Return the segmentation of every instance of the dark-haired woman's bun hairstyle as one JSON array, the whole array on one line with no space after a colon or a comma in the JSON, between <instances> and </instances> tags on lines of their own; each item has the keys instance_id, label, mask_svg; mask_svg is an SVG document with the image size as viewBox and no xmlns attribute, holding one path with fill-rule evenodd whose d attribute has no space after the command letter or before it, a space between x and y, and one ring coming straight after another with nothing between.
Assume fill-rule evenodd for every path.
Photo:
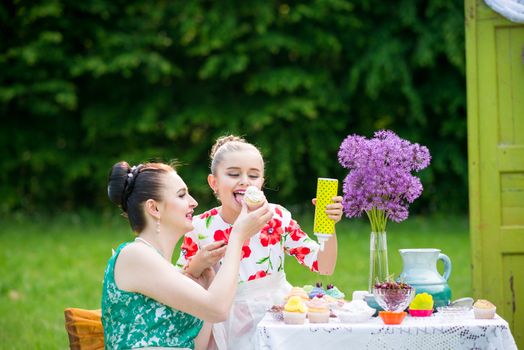
<instances>
[{"instance_id":1,"label":"dark-haired woman's bun hairstyle","mask_svg":"<svg viewBox=\"0 0 524 350\"><path fill-rule=\"evenodd\" d=\"M149 199L160 201L163 199L163 191L164 187L163 176L169 172L175 170L172 166L162 163L147 163L132 167L124 160L113 165L109 174L108 187L108 196L112 203L120 207L129 221L133 231L138 232L143 230L146 222L142 204Z\"/></svg>"},{"instance_id":2,"label":"dark-haired woman's bun hairstyle","mask_svg":"<svg viewBox=\"0 0 524 350\"><path fill-rule=\"evenodd\" d=\"M110 172L109 176L108 187L108 196L112 203L116 204L117 206L121 206L124 212L126 211L122 206L125 188L128 181L128 177L127 174L129 174L131 170L131 166L125 161L121 161L113 165Z\"/></svg>"}]
</instances>

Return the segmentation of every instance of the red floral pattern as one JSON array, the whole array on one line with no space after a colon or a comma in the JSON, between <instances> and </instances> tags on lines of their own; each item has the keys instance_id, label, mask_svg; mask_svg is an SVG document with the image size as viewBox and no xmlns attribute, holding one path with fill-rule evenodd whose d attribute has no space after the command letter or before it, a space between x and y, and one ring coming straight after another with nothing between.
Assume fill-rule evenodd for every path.
<instances>
[{"instance_id":1,"label":"red floral pattern","mask_svg":"<svg viewBox=\"0 0 524 350\"><path fill-rule=\"evenodd\" d=\"M223 240L226 244L229 242L229 238L232 228L233 227L228 227L227 229L223 230L216 230L214 234L214 241L218 241Z\"/></svg>"},{"instance_id":2,"label":"red floral pattern","mask_svg":"<svg viewBox=\"0 0 524 350\"><path fill-rule=\"evenodd\" d=\"M299 241L303 239L307 236L306 233L303 232L298 224L295 220L291 220L289 226L286 227L286 233L289 233L292 240L295 241Z\"/></svg>"},{"instance_id":3,"label":"red floral pattern","mask_svg":"<svg viewBox=\"0 0 524 350\"><path fill-rule=\"evenodd\" d=\"M198 248L197 244L193 241L191 237L185 235L184 240L181 249L182 253L186 259L188 259L195 255L198 250Z\"/></svg>"},{"instance_id":4,"label":"red floral pattern","mask_svg":"<svg viewBox=\"0 0 524 350\"><path fill-rule=\"evenodd\" d=\"M265 271L261 270L259 271L258 271L254 274L250 276L249 275L248 281L249 281L264 277L267 275Z\"/></svg>"},{"instance_id":5,"label":"red floral pattern","mask_svg":"<svg viewBox=\"0 0 524 350\"><path fill-rule=\"evenodd\" d=\"M298 248L293 248L289 250L290 255L291 255L295 256L298 261L302 264L304 264L304 259L306 255L310 253L310 248L306 247L296 247Z\"/></svg>"},{"instance_id":6,"label":"red floral pattern","mask_svg":"<svg viewBox=\"0 0 524 350\"><path fill-rule=\"evenodd\" d=\"M223 240L226 244L229 242L229 238L232 230L232 227L228 227L227 229L223 230L216 230L214 234L214 241L216 241ZM250 240L248 240L243 244L242 248L241 259L249 258L251 254L251 249L249 246Z\"/></svg>"},{"instance_id":7,"label":"red floral pattern","mask_svg":"<svg viewBox=\"0 0 524 350\"><path fill-rule=\"evenodd\" d=\"M250 257L252 252L250 247L249 246L249 239L243 246L242 248L241 259L245 259Z\"/></svg>"},{"instance_id":8,"label":"red floral pattern","mask_svg":"<svg viewBox=\"0 0 524 350\"><path fill-rule=\"evenodd\" d=\"M271 219L268 223L260 232L260 241L262 246L266 247L269 245L274 245L280 242L280 239L283 232L282 228L282 224L280 220L276 219Z\"/></svg>"},{"instance_id":9,"label":"red floral pattern","mask_svg":"<svg viewBox=\"0 0 524 350\"><path fill-rule=\"evenodd\" d=\"M205 212L198 217L201 219L205 219L211 216L214 216L218 214L218 210L215 208L214 208L210 210Z\"/></svg>"},{"instance_id":10,"label":"red floral pattern","mask_svg":"<svg viewBox=\"0 0 524 350\"><path fill-rule=\"evenodd\" d=\"M318 271L318 265L317 258L319 247L317 243L301 230L299 225L291 216L288 210L278 205L270 204L274 212L273 219L259 232L246 241L242 247L241 260L239 275L239 282L245 282L267 276L283 269L283 264L286 253L294 257L302 264L306 266L312 271ZM193 217L194 230L185 236L182 253L176 265L181 267L185 266L198 249L216 241L222 240L228 243L232 229L231 225L223 221L216 207L198 216Z\"/></svg>"}]
</instances>

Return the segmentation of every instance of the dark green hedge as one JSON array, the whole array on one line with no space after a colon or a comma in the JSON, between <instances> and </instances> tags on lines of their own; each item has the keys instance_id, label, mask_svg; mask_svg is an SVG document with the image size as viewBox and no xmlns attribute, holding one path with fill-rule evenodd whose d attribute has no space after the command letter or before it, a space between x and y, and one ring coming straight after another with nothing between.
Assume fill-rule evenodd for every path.
<instances>
[{"instance_id":1,"label":"dark green hedge","mask_svg":"<svg viewBox=\"0 0 524 350\"><path fill-rule=\"evenodd\" d=\"M440 212L467 211L467 183L463 3L457 0L354 1L336 0L302 1L95 1L49 0L28 2L8 0L0 4L0 109L2 117L0 136L0 175L1 211L107 207L106 180L110 165L121 159L137 162L153 158L168 160L176 158L185 165L179 170L197 198L206 203L212 201L206 182L209 149L216 137L228 132L239 134L261 147L266 159L269 198L285 203L300 203L313 196L316 176L345 177L345 172L337 163L337 149L346 135L354 133L370 136L376 129L387 128L412 141L427 145L434 157L431 166L420 174L426 190L414 209Z\"/></svg>"}]
</instances>

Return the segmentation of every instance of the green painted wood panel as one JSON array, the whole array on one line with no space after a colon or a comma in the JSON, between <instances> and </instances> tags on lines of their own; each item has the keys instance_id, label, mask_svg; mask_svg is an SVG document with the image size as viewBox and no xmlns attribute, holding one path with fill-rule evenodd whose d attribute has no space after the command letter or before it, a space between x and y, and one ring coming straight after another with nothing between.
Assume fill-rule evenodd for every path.
<instances>
[{"instance_id":1,"label":"green painted wood panel","mask_svg":"<svg viewBox=\"0 0 524 350\"><path fill-rule=\"evenodd\" d=\"M472 276L474 297L489 299L498 306L497 312L508 321L519 348L524 348L524 60L524 25L510 22L489 9L482 0L465 0L468 107L468 132L470 219L470 231L472 246Z\"/></svg>"},{"instance_id":2,"label":"green painted wood panel","mask_svg":"<svg viewBox=\"0 0 524 350\"><path fill-rule=\"evenodd\" d=\"M524 62L519 62L519 58L522 58L524 38L524 28L514 26L506 27L495 27L495 34L498 86L498 99L500 126L499 132L500 136L499 143L502 145L524 145L524 119L524 100L523 96L524 88L524 80L518 78L524 76Z\"/></svg>"},{"instance_id":3,"label":"green painted wood panel","mask_svg":"<svg viewBox=\"0 0 524 350\"><path fill-rule=\"evenodd\" d=\"M522 254L503 254L503 280L508 282L507 283L508 288L503 289L503 298L504 302L498 311L500 314L504 314L506 319L510 325L516 341L519 333L520 335L520 340L518 344L519 348L522 348L522 342L521 333L524 328L524 314L523 316L524 308L520 307L516 307L520 296L522 296L524 292L524 285L518 281L524 281L524 255Z\"/></svg>"}]
</instances>

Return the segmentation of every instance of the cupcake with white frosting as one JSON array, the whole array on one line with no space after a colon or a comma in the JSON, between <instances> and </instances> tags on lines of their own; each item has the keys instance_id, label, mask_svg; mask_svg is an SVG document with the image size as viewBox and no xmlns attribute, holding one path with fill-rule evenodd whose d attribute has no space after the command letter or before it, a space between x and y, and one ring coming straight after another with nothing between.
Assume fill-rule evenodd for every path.
<instances>
[{"instance_id":1,"label":"cupcake with white frosting","mask_svg":"<svg viewBox=\"0 0 524 350\"><path fill-rule=\"evenodd\" d=\"M250 209L256 209L262 204L265 197L263 192L256 187L254 186L249 186L246 190L244 194L244 200Z\"/></svg>"}]
</instances>

